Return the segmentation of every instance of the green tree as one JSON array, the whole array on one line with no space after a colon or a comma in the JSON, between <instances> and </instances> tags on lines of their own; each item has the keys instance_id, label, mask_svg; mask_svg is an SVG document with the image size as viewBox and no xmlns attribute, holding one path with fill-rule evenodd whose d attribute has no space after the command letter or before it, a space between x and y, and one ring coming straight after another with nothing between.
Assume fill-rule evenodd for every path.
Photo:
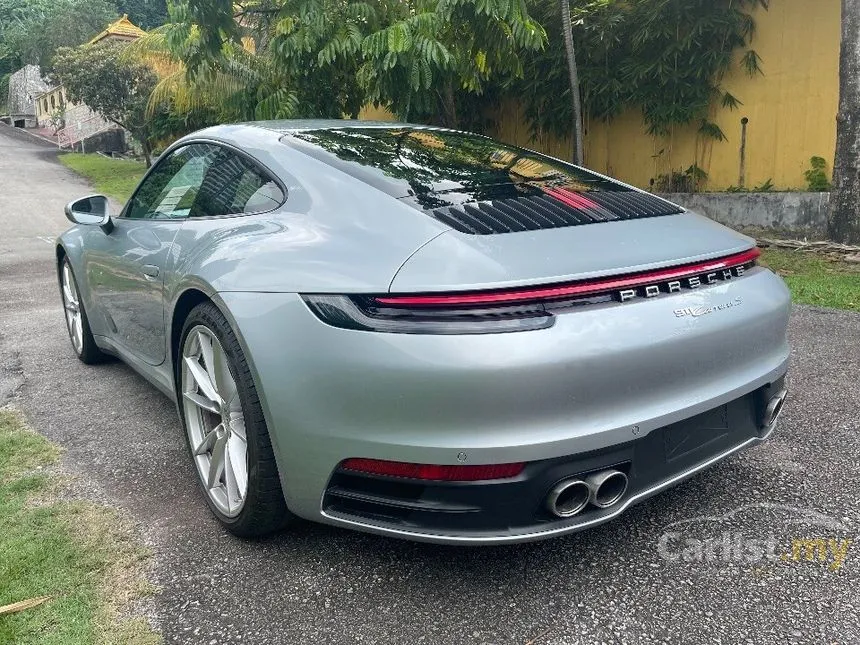
<instances>
[{"instance_id":1,"label":"green tree","mask_svg":"<svg viewBox=\"0 0 860 645\"><path fill-rule=\"evenodd\" d=\"M571 102L572 126L571 132L573 153L572 159L577 165L582 165L584 156L583 143L583 133L582 114L579 77L574 44L570 6L570 0L559 0L562 35L565 48L565 57L569 78L569 90Z\"/></svg>"},{"instance_id":2,"label":"green tree","mask_svg":"<svg viewBox=\"0 0 860 645\"><path fill-rule=\"evenodd\" d=\"M128 130L141 145L148 166L151 162L151 145L154 132L152 122L147 113L148 98L157 84L157 77L148 66L140 62L129 61L121 56L125 43L103 42L76 48L60 48L56 53L50 74L51 78L64 85L68 99L73 102L85 104L106 119Z\"/></svg>"},{"instance_id":3,"label":"green tree","mask_svg":"<svg viewBox=\"0 0 860 645\"><path fill-rule=\"evenodd\" d=\"M837 137L832 196L828 225L829 237L838 242L860 244L860 159L860 0L842 0L842 30L839 74L840 80L839 111L837 117Z\"/></svg>"},{"instance_id":4,"label":"green tree","mask_svg":"<svg viewBox=\"0 0 860 645\"><path fill-rule=\"evenodd\" d=\"M334 0L253 0L234 9L230 3L219 0L188 0L186 17L200 32L200 46L185 61L191 77L211 75L224 66L225 41L236 42L242 35L254 37L258 56L269 57L275 66L287 71L299 97L304 94L327 97L316 108L337 105L341 113L355 114L365 101L386 105L404 119L433 120L455 127L463 121L459 104L463 96L480 95L491 82L503 84L522 73L522 53L541 47L545 37L543 30L529 15L524 0L384 0L373 2Z\"/></svg>"},{"instance_id":5,"label":"green tree","mask_svg":"<svg viewBox=\"0 0 860 645\"><path fill-rule=\"evenodd\" d=\"M167 5L165 0L116 0L116 7L119 13L126 14L131 22L145 30L149 30L167 23L168 15Z\"/></svg>"},{"instance_id":6,"label":"green tree","mask_svg":"<svg viewBox=\"0 0 860 645\"><path fill-rule=\"evenodd\" d=\"M117 8L107 0L0 0L0 15L10 17L0 23L0 57L4 50L14 70L23 64L34 63L47 68L54 53L59 47L79 45L86 42L105 28L107 24L117 18Z\"/></svg>"},{"instance_id":7,"label":"green tree","mask_svg":"<svg viewBox=\"0 0 860 645\"><path fill-rule=\"evenodd\" d=\"M641 110L649 134L668 135L677 125L696 124L702 136L722 140L726 137L711 119L712 110L721 107L733 109L741 102L722 87L723 78L735 67L750 75L760 74L760 59L751 45L755 32L754 10L758 7L766 9L769 0L572 0L573 37L577 44L579 76L585 112L592 118L610 120L627 108ZM549 30L549 46L529 57L522 80L516 84L515 93L526 102L526 113L535 133L548 132L558 135L568 135L573 121L571 101L559 101L570 89L562 30ZM530 9L537 20L545 25L557 20L558 10L544 0L530 0Z\"/></svg>"},{"instance_id":8,"label":"green tree","mask_svg":"<svg viewBox=\"0 0 860 645\"><path fill-rule=\"evenodd\" d=\"M169 117L161 123L159 137L180 134L184 122L190 128L221 122L261 119L285 118L295 114L297 99L288 71L274 65L270 57L255 55L236 42L228 41L223 44L216 64L198 64L196 74L189 73L188 63L202 47L202 32L187 20L182 8L171 6L171 22L130 43L121 55L125 61L141 61L161 72L161 77L151 93L148 103L148 114L170 113Z\"/></svg>"}]
</instances>

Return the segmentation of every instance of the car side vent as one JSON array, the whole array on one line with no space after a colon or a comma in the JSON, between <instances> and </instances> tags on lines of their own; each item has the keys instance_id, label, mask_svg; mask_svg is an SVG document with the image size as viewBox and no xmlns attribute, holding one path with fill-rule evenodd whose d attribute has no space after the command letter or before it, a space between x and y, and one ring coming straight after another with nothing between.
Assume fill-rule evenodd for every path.
<instances>
[{"instance_id":1,"label":"car side vent","mask_svg":"<svg viewBox=\"0 0 860 645\"><path fill-rule=\"evenodd\" d=\"M440 208L433 211L433 216L459 232L482 235L528 231L677 214L683 212L681 208L648 194L631 191L591 191L586 194L562 189L544 189L544 194L515 198L501 199Z\"/></svg>"}]
</instances>

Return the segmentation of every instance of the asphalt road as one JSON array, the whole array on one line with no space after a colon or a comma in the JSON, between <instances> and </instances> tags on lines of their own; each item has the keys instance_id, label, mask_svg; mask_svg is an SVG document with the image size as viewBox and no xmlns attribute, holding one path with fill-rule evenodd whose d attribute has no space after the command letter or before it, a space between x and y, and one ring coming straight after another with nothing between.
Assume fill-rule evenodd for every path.
<instances>
[{"instance_id":1,"label":"asphalt road","mask_svg":"<svg viewBox=\"0 0 860 645\"><path fill-rule=\"evenodd\" d=\"M167 643L495 643L573 644L580 643L860 643L860 314L798 307L792 321L793 358L790 402L770 442L727 460L689 482L636 507L609 524L575 535L530 545L470 549L413 544L305 523L264 541L241 541L222 531L208 513L196 486L172 404L122 363L87 368L74 357L63 323L53 264L53 238L67 226L61 210L65 202L92 189L56 162L52 150L0 129L0 403L10 401L24 410L38 430L65 447L67 464L106 499L133 514L156 554L152 580L164 590L155 600L154 617ZM823 539L823 561L814 542L809 562L803 549L792 556L792 539Z\"/></svg>"}]
</instances>

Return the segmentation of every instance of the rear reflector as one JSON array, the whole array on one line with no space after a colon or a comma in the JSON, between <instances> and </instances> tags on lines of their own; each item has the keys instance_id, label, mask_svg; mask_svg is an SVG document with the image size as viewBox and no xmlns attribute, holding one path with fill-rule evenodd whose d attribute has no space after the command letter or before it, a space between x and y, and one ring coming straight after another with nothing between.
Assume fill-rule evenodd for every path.
<instances>
[{"instance_id":1,"label":"rear reflector","mask_svg":"<svg viewBox=\"0 0 860 645\"><path fill-rule=\"evenodd\" d=\"M410 307L438 307L511 304L532 301L550 300L570 297L591 295L643 286L721 270L754 262L761 255L758 247L747 251L718 259L616 277L582 281L571 284L497 291L448 293L442 294L378 296L374 298L379 305Z\"/></svg>"},{"instance_id":2,"label":"rear reflector","mask_svg":"<svg viewBox=\"0 0 860 645\"><path fill-rule=\"evenodd\" d=\"M525 467L525 463L518 463L483 465L436 465L398 462L363 458L349 458L340 464L341 469L369 474L414 479L438 481L474 481L499 479L517 477Z\"/></svg>"}]
</instances>

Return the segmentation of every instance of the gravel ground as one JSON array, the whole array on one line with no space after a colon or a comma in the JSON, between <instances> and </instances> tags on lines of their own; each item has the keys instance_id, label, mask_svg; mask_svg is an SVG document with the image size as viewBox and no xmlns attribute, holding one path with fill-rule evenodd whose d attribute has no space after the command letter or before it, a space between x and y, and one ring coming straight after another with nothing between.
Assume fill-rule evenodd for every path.
<instances>
[{"instance_id":1,"label":"gravel ground","mask_svg":"<svg viewBox=\"0 0 860 645\"><path fill-rule=\"evenodd\" d=\"M56 162L54 151L0 127L0 402L10 401L22 408L39 431L65 447L69 464L139 522L156 551L154 582L164 589L155 601L155 617L167 643L525 643L542 644L607 643L860 643L860 463L857 437L860 432L860 314L798 307L790 324L793 344L791 396L779 427L769 442L727 460L685 484L633 508L613 522L577 535L529 545L471 549L414 544L305 523L264 541L241 541L222 531L205 508L186 455L174 406L122 363L87 368L74 358L65 329L53 269L53 238L67 226L61 210L67 200L91 192L85 183ZM792 539L823 539L824 558L807 561L802 551L792 558Z\"/></svg>"}]
</instances>

